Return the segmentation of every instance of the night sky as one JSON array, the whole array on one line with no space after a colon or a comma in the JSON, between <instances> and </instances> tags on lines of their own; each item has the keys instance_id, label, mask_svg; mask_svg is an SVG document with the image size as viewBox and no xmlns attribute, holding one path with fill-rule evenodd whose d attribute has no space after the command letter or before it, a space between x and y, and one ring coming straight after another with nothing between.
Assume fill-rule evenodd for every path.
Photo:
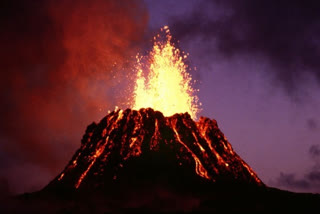
<instances>
[{"instance_id":1,"label":"night sky","mask_svg":"<svg viewBox=\"0 0 320 214\"><path fill-rule=\"evenodd\" d=\"M170 0L157 1L79 0L75 1L53 0L2 0L0 8L0 54L1 80L0 168L0 194L11 194L39 190L61 172L78 147L87 125L94 121L98 121L117 105L126 108L128 76L132 76L136 52L145 53L150 47L152 38L164 25L168 25L178 46L189 54L188 63L192 69L191 74L197 81L196 87L200 89L199 96L203 109L200 115L215 119L235 150L256 172L267 185L293 191L320 193L320 7L320 1L284 0L223 0Z\"/></svg>"}]
</instances>

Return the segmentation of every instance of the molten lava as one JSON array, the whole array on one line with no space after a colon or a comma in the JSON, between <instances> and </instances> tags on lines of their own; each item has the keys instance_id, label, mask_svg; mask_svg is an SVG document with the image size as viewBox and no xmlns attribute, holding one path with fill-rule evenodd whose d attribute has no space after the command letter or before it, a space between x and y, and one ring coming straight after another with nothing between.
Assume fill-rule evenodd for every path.
<instances>
[{"instance_id":1,"label":"molten lava","mask_svg":"<svg viewBox=\"0 0 320 214\"><path fill-rule=\"evenodd\" d=\"M143 108L138 111L129 109L113 111L101 120L99 124L94 123L88 127L80 148L63 171L48 187L56 186L87 189L98 187L112 186L116 179L126 183L123 179L132 179L137 172L144 178L174 174L174 178L180 176L182 180L188 180L190 175L212 182L221 181L248 183L252 183L259 186L263 184L252 169L236 154L223 134L219 129L215 120L202 117L196 123L188 113L174 115L170 117L164 117L161 112ZM158 166L162 171L151 173ZM139 160L141 165L131 166ZM155 161L156 156L161 158Z\"/></svg>"},{"instance_id":2,"label":"molten lava","mask_svg":"<svg viewBox=\"0 0 320 214\"><path fill-rule=\"evenodd\" d=\"M148 60L150 65L147 69L149 73L146 75L143 68L142 57L137 57L137 77L135 87L133 109L139 110L141 108L147 108L149 107L162 112L166 116L170 116L176 113L183 113L188 112L194 120L195 118L196 120L199 109L198 99L192 86L191 82L192 80L190 75L187 71L188 67L184 61L187 57L187 54L182 54L180 50L173 45L169 29L166 25L161 31L164 35L166 41L162 41L163 37L159 34L154 39L154 45L152 50L149 55Z\"/></svg>"},{"instance_id":3,"label":"molten lava","mask_svg":"<svg viewBox=\"0 0 320 214\"><path fill-rule=\"evenodd\" d=\"M187 72L187 66L183 61L186 55L182 56L180 50L174 47L168 27L164 27L161 32L165 34L166 41L162 42L160 34L155 39L154 46L149 56L147 63L143 63L143 57L137 57L138 62L137 75L133 108L138 110L128 109L124 111L117 109L109 114L97 124L93 123L88 128L82 140L81 146L65 169L48 187L57 186L87 189L112 186L114 182L127 183L135 176L139 177L138 181L147 178L151 180L170 175L174 180L183 181L192 180L192 178L207 182L226 181L246 183L252 183L259 186L263 184L254 172L233 150L231 146L218 127L216 121L201 117L198 123L194 121L199 110L198 99L191 84L191 77ZM144 66L149 64L148 69L144 70Z\"/></svg>"}]
</instances>

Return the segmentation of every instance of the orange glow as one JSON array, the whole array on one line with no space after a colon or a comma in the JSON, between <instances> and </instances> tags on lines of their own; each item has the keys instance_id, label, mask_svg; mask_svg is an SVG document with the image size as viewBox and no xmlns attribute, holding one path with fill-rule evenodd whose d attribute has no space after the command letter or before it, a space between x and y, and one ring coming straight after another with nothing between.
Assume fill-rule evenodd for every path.
<instances>
[{"instance_id":1,"label":"orange glow","mask_svg":"<svg viewBox=\"0 0 320 214\"><path fill-rule=\"evenodd\" d=\"M98 131L87 132L84 138L86 143L81 145L81 150L75 156L75 157L57 179L61 183L67 177L72 177L72 172L78 163L79 156L83 156L80 163L85 162L84 169L81 169L81 173L76 175L77 178L74 183L76 190L85 182L91 182L87 177L100 175L105 170L103 164L109 164L108 160L116 145L119 150L119 155L124 159L119 163L119 167L124 167L126 160L143 155L144 152L151 151L159 151L161 146L173 144L177 152L177 157L179 161L179 165L183 165L183 160L187 160L186 164L192 164L196 174L203 178L214 182L222 178L226 173L234 176L235 180L246 180L250 179L250 182L254 182L259 185L264 185L252 169L233 151L232 147L218 127L216 121L201 117L198 122L194 122L187 114L178 114L171 117L163 117L159 112L155 112L151 109L141 109L138 111L118 109L108 115L106 119L107 123L103 119L103 127ZM145 148L142 147L145 142ZM95 164L98 168L94 168Z\"/></svg>"},{"instance_id":2,"label":"orange glow","mask_svg":"<svg viewBox=\"0 0 320 214\"><path fill-rule=\"evenodd\" d=\"M199 159L187 145L182 141L178 132L175 127L175 124L172 124L172 127L175 134L177 138L177 141L187 149L190 154L191 154L195 161L196 167L195 169L197 174L202 177L207 179L211 179L210 178L207 171L204 167Z\"/></svg>"},{"instance_id":3,"label":"orange glow","mask_svg":"<svg viewBox=\"0 0 320 214\"><path fill-rule=\"evenodd\" d=\"M243 161L241 159L241 161L243 165L253 177L257 183L261 183L261 181L257 176L253 170Z\"/></svg>"},{"instance_id":4,"label":"orange glow","mask_svg":"<svg viewBox=\"0 0 320 214\"><path fill-rule=\"evenodd\" d=\"M76 188L80 188L79 187L83 180L86 176L89 171L96 161L100 156L104 150L106 145L108 142L108 136L104 144L98 148L96 150L95 154L93 155L92 160L90 164L86 170L86 171L82 173L78 181L75 186Z\"/></svg>"},{"instance_id":5,"label":"orange glow","mask_svg":"<svg viewBox=\"0 0 320 214\"><path fill-rule=\"evenodd\" d=\"M59 177L58 179L59 181L64 177L64 173L62 173Z\"/></svg>"},{"instance_id":6,"label":"orange glow","mask_svg":"<svg viewBox=\"0 0 320 214\"><path fill-rule=\"evenodd\" d=\"M165 36L166 41L161 41L162 37L158 34L155 38L153 49L149 54L148 58L150 65L148 69L148 75L145 75L143 67L142 58L137 56L137 78L135 82L134 97L133 109L147 108L149 107L162 112L166 116L170 116L176 113L183 113L188 112L191 116L191 118L196 119L200 104L198 104L198 98L194 95L195 91L192 87L191 82L192 80L190 75L187 71L188 67L184 61L187 57L187 54L182 54L180 50L174 46L171 40L172 38L168 26L166 26L160 30Z\"/></svg>"}]
</instances>

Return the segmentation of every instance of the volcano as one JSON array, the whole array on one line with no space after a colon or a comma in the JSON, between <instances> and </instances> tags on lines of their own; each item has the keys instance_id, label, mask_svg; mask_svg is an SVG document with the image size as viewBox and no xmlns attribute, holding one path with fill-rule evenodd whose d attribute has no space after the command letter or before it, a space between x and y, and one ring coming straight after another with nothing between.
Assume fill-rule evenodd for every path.
<instances>
[{"instance_id":1,"label":"volcano","mask_svg":"<svg viewBox=\"0 0 320 214\"><path fill-rule=\"evenodd\" d=\"M135 212L144 213L201 213L267 212L280 211L284 212L300 210L304 212L313 210L319 207L320 197L314 194L300 194L283 191L268 187L260 180L256 174L236 153L219 128L216 121L201 116L197 123L186 113L165 117L161 112L148 108L143 108L138 111L129 109L124 110L116 110L110 113L97 124L93 123L88 126L82 140L81 145L63 171L41 191L34 193L17 196L14 203L8 203L10 208L1 209L10 213L129 213Z\"/></svg>"},{"instance_id":2,"label":"volcano","mask_svg":"<svg viewBox=\"0 0 320 214\"><path fill-rule=\"evenodd\" d=\"M248 213L301 211L305 213L319 208L320 200L319 195L291 193L267 187L248 164L236 154L231 145L219 128L215 120L203 117L196 121L201 105L192 86L193 82L187 65L184 61L188 56L173 45L169 29L166 25L155 38L153 48L147 57L137 57L136 77L133 77L134 88L132 94L134 99L128 104L133 109L117 110L110 113L98 123L93 123L87 127L79 148L64 169L48 185L38 192L16 196L13 201L7 201L4 209L0 204L1 213L154 213Z\"/></svg>"},{"instance_id":3,"label":"volcano","mask_svg":"<svg viewBox=\"0 0 320 214\"><path fill-rule=\"evenodd\" d=\"M216 182L245 183L260 186L264 185L254 172L234 151L224 135L219 129L216 121L201 117L198 122L193 121L188 113L182 114L176 114L170 117L164 117L161 112L148 108L137 111L128 109L124 111L118 110L110 113L97 124L93 123L89 125L82 140L81 146L61 174L45 188L71 188L82 190L86 190L94 188L109 188L117 183L127 183L133 181L164 179L163 182L189 182L194 179L202 180L206 182Z\"/></svg>"}]
</instances>

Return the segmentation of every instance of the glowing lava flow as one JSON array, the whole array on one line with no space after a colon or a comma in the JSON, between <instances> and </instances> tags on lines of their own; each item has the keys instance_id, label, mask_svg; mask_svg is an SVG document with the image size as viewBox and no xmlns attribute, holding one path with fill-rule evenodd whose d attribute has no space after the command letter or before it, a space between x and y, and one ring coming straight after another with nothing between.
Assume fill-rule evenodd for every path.
<instances>
[{"instance_id":1,"label":"glowing lava flow","mask_svg":"<svg viewBox=\"0 0 320 214\"><path fill-rule=\"evenodd\" d=\"M82 181L89 171L96 161L100 156L103 152L107 143L108 143L108 137L107 137L104 144L98 148L96 149L95 153L92 158L92 160L90 164L86 170L80 177L78 181L75 186L76 188L80 188L79 187Z\"/></svg>"},{"instance_id":2,"label":"glowing lava flow","mask_svg":"<svg viewBox=\"0 0 320 214\"><path fill-rule=\"evenodd\" d=\"M160 163L157 158L155 163L151 154L164 158L164 165L160 165L162 170L167 168L169 174L178 169L190 169L195 171L195 175L199 176L211 182L218 182L226 179L238 182L253 183L257 185L264 185L252 169L239 157L218 127L217 122L208 118L200 117L199 121L192 120L189 114L176 114L170 117L164 117L162 113L149 108L137 111L129 109L113 111L100 121L99 124L94 123L88 126L86 132L81 141L81 146L72 159L60 175L56 178L56 182L62 184L62 187L71 185L76 189L83 189L90 188L97 185L110 185L115 180L121 181L120 177L124 178L122 173L129 169L131 164L138 164L137 160L144 160L143 164L144 170L138 172L148 176L155 176L154 172L150 174L147 172ZM170 161L170 165L167 165L166 157ZM172 153L168 156L168 151L172 151ZM131 168L132 172L136 172L136 170ZM159 173L164 173L164 171L159 171Z\"/></svg>"},{"instance_id":3,"label":"glowing lava flow","mask_svg":"<svg viewBox=\"0 0 320 214\"><path fill-rule=\"evenodd\" d=\"M175 47L171 41L172 38L170 34L169 28L166 26L160 30L165 34L166 42L161 41L162 37L158 34L155 38L153 49L150 53L148 59L150 63L148 70L149 72L146 79L144 74L143 67L142 58L137 57L138 66L137 67L137 77L135 85L133 109L147 108L149 107L162 112L166 116L170 116L176 113L183 113L188 112L191 116L191 118L196 119L199 109L198 98L194 95L195 90L191 86L191 76L187 72L188 67L184 62L188 55L182 55L179 49Z\"/></svg>"},{"instance_id":4,"label":"glowing lava flow","mask_svg":"<svg viewBox=\"0 0 320 214\"><path fill-rule=\"evenodd\" d=\"M135 157L143 156L152 152L161 154L168 148L177 154L172 161L180 166L191 166L195 168L195 173L202 178L212 181L222 180L226 177L242 182L254 183L258 185L263 185L262 181L258 178L254 171L234 152L231 146L219 128L216 121L201 117L197 123L196 120L200 105L191 84L192 78L187 72L187 66L184 62L185 56L172 43L169 29L165 26L161 31L165 34L165 42L159 34L155 39L153 48L146 60L138 56L137 78L135 82L133 108L139 111L129 109L123 110L117 109L110 113L98 124L94 123L89 126L81 142L81 146L69 164L56 180L61 183L71 182L76 189L90 187L89 183L108 179L111 173L113 181L117 179L117 172ZM114 170L106 174L105 169ZM111 163L111 168L106 167ZM144 69L149 64L148 68Z\"/></svg>"}]
</instances>

